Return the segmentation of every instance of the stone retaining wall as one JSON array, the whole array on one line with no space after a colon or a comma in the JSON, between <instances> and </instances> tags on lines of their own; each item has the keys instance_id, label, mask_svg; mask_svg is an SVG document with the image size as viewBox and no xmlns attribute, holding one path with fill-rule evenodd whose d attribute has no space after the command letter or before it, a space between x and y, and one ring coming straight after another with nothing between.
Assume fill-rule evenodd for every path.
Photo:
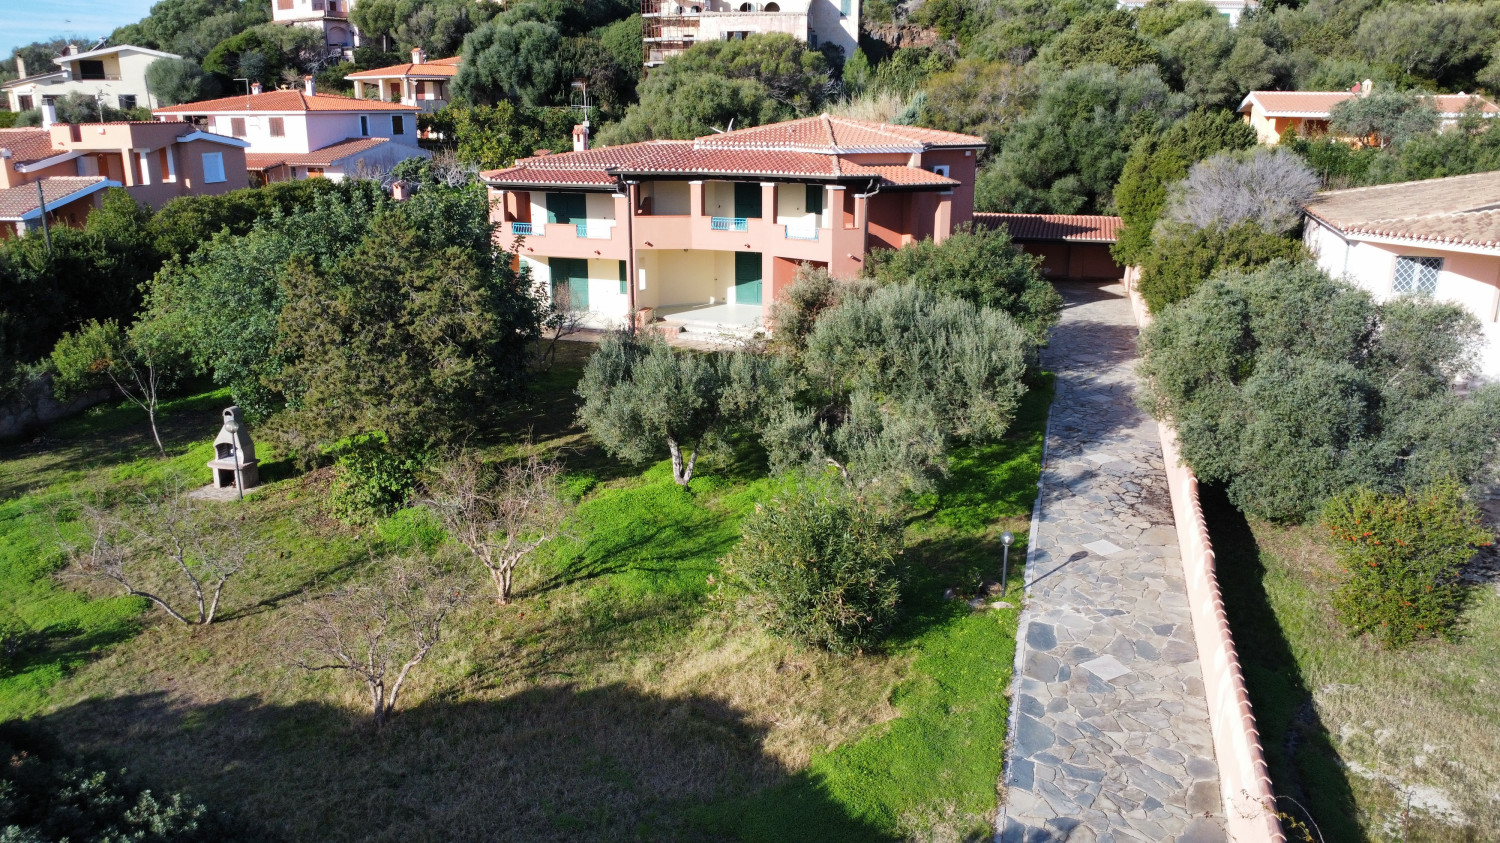
<instances>
[{"instance_id":1,"label":"stone retaining wall","mask_svg":"<svg viewBox=\"0 0 1500 843\"><path fill-rule=\"evenodd\" d=\"M1271 781L1217 581L1214 554L1199 499L1198 482L1193 472L1181 463L1173 426L1159 421L1161 442L1204 683L1230 840L1238 841L1266 841L1285 843L1285 837L1275 811ZM1138 268L1127 268L1125 283L1138 326L1144 328L1152 318L1137 290Z\"/></svg>"},{"instance_id":2,"label":"stone retaining wall","mask_svg":"<svg viewBox=\"0 0 1500 843\"><path fill-rule=\"evenodd\" d=\"M113 392L107 388L77 396L66 402L59 402L53 397L51 376L44 375L28 382L0 405L0 442L21 439L55 422L78 414L89 408L110 398Z\"/></svg>"}]
</instances>

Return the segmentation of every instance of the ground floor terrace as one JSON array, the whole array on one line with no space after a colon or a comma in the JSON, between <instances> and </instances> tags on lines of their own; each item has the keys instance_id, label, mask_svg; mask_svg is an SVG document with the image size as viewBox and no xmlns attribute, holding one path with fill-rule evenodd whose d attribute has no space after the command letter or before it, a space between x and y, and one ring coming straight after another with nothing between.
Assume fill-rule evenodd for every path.
<instances>
[{"instance_id":1,"label":"ground floor terrace","mask_svg":"<svg viewBox=\"0 0 1500 843\"><path fill-rule=\"evenodd\" d=\"M795 259L766 252L695 249L675 250L639 250L636 254L635 278L631 280L625 259L541 257L522 255L521 263L559 309L579 314L584 325L603 329L626 325L631 308L631 282L635 283L634 302L644 321L665 320L691 330L719 330L739 333L767 326L769 306L790 283L800 265L827 267L823 262Z\"/></svg>"}]
</instances>

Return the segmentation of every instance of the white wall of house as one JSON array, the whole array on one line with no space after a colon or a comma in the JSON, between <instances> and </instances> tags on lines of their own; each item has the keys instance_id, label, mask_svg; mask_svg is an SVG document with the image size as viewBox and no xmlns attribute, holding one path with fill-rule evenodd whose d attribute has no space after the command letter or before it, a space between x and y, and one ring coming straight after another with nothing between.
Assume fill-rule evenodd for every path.
<instances>
[{"instance_id":1,"label":"white wall of house","mask_svg":"<svg viewBox=\"0 0 1500 843\"><path fill-rule=\"evenodd\" d=\"M1374 242L1360 238L1346 238L1339 232L1309 218L1304 227L1304 241L1323 270L1335 278L1345 278L1373 294L1377 301L1384 301L1399 295L1394 289L1396 264L1398 256L1442 258L1442 265L1433 299L1459 304L1479 321L1486 339L1476 381L1500 382L1500 249L1474 250L1434 249L1394 242Z\"/></svg>"},{"instance_id":2,"label":"white wall of house","mask_svg":"<svg viewBox=\"0 0 1500 843\"><path fill-rule=\"evenodd\" d=\"M641 188L642 196L652 198L652 215L680 215L685 216L691 214L691 185L685 181L658 181L644 183Z\"/></svg>"},{"instance_id":3,"label":"white wall of house","mask_svg":"<svg viewBox=\"0 0 1500 843\"><path fill-rule=\"evenodd\" d=\"M373 112L365 114L337 112L290 112L286 113L254 112L250 113L217 113L211 116L209 131L233 137L233 120L242 118L246 124L243 139L252 144L249 151L258 153L293 152L310 152L347 139L363 137L383 137L413 148L418 147L415 114L401 112L403 134L393 134L392 115L388 112ZM281 118L284 134L280 138L271 135L271 118ZM368 118L362 123L361 116Z\"/></svg>"},{"instance_id":4,"label":"white wall of house","mask_svg":"<svg viewBox=\"0 0 1500 843\"><path fill-rule=\"evenodd\" d=\"M610 259L589 259L588 264L588 321L591 325L613 327L623 324L629 311L629 292L621 289L619 261ZM523 266L530 270L533 283L538 289L550 294L553 281L552 272L547 258L539 258L522 255L520 259Z\"/></svg>"}]
</instances>

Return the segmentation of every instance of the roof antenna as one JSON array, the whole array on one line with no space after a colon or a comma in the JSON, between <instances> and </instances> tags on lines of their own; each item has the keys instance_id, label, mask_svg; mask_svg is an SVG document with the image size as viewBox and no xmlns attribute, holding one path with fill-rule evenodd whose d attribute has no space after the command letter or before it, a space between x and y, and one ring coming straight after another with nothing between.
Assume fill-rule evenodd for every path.
<instances>
[{"instance_id":1,"label":"roof antenna","mask_svg":"<svg viewBox=\"0 0 1500 843\"><path fill-rule=\"evenodd\" d=\"M713 132L724 134L734 131L733 127L734 119L732 117L728 124L728 129L721 129L717 127L710 127Z\"/></svg>"}]
</instances>

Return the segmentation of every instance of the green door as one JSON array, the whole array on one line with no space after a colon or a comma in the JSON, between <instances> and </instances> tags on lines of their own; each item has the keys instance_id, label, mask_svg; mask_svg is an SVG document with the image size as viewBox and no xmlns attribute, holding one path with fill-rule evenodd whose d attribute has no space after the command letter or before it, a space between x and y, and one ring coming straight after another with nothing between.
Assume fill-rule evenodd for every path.
<instances>
[{"instance_id":1,"label":"green door","mask_svg":"<svg viewBox=\"0 0 1500 843\"><path fill-rule=\"evenodd\" d=\"M735 257L735 303L742 305L762 305L762 253L746 252L736 252Z\"/></svg>"},{"instance_id":2,"label":"green door","mask_svg":"<svg viewBox=\"0 0 1500 843\"><path fill-rule=\"evenodd\" d=\"M762 217L762 193L760 185L755 183L744 183L736 182L734 188L735 218L756 219Z\"/></svg>"},{"instance_id":3,"label":"green door","mask_svg":"<svg viewBox=\"0 0 1500 843\"><path fill-rule=\"evenodd\" d=\"M553 298L555 303L562 305L560 290L566 290L566 310L585 311L589 310L588 281L588 261L583 259L549 258L549 265L551 269Z\"/></svg>"},{"instance_id":4,"label":"green door","mask_svg":"<svg viewBox=\"0 0 1500 843\"><path fill-rule=\"evenodd\" d=\"M586 198L584 194L578 193L564 193L548 192L546 198L548 223L571 224L585 223L586 219Z\"/></svg>"}]
</instances>

